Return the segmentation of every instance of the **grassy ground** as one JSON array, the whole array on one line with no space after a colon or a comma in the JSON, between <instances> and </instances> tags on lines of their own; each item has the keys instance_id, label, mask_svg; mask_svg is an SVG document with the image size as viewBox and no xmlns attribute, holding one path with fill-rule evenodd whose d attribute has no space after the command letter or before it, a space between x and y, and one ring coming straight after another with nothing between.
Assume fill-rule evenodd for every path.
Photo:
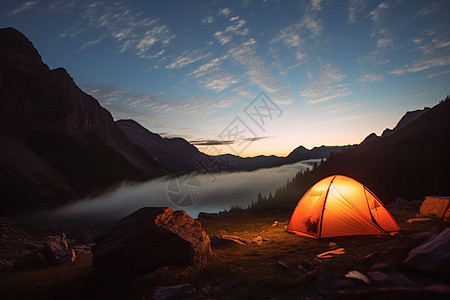
<instances>
[{"instance_id":1,"label":"grassy ground","mask_svg":"<svg viewBox=\"0 0 450 300\"><path fill-rule=\"evenodd\" d=\"M325 275L331 279L343 278L348 271L353 270L367 271L362 263L365 256L376 251L388 251L403 258L416 242L408 237L413 233L442 226L441 222L434 220L421 223L407 223L406 220L415 216L415 212L400 212L394 215L404 231L393 237L345 237L316 240L284 232L290 212L254 216L244 215L215 220L202 221L202 225L210 237L219 234L235 235L245 238L254 238L259 236L269 240L260 245L253 244L226 249L214 250L209 258L206 266L199 268L176 268L159 276L154 284L140 289L132 294L138 298L150 296L154 287L189 283L199 290L208 286L214 287L230 279L238 280L239 284L226 292L226 298L266 298L271 296L284 297L292 297L299 295L315 297L319 296L314 286L316 276L298 270L297 266L307 260L316 264L315 255L329 250L329 242L333 241L345 249L346 253L338 257L321 262ZM81 256L72 264L41 270L22 272L0 272L0 295L4 298L59 298L63 295L66 299L107 297L127 294L130 290L122 289L122 293L116 294L114 289L108 289L101 279L96 277L93 271L91 256ZM278 261L285 262L291 269L285 270L276 265ZM278 220L278 226L271 225Z\"/></svg>"}]
</instances>

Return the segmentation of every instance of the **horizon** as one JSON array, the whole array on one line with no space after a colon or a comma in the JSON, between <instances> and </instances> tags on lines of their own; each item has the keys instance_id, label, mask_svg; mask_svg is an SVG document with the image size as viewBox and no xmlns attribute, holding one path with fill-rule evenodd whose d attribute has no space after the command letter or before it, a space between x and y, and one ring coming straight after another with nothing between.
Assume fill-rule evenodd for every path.
<instances>
[{"instance_id":1,"label":"horizon","mask_svg":"<svg viewBox=\"0 0 450 300\"><path fill-rule=\"evenodd\" d=\"M447 85L450 80L450 21L446 18L450 5L444 1L422 1L394 2L354 0L339 2L318 0L283 3L268 1L263 3L247 1L236 3L175 1L148 3L144 1L105 3L90 3L74 0L69 2L53 1L5 1L1 10L0 27L13 27L22 32L34 45L50 68L64 67L81 89L95 98L117 119L133 119L149 130L164 137L181 137L193 144L202 152L213 155L228 153L244 157L267 155L285 156L301 145L309 149L323 145L347 145L358 144L371 133L379 135L387 128L392 129L406 112L434 106L449 93Z\"/></svg>"}]
</instances>

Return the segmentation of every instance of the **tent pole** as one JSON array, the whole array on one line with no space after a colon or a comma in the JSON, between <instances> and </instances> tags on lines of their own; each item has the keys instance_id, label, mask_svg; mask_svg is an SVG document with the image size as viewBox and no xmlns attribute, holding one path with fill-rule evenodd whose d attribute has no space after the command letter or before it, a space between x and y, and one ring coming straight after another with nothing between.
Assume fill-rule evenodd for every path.
<instances>
[{"instance_id":1,"label":"tent pole","mask_svg":"<svg viewBox=\"0 0 450 300\"><path fill-rule=\"evenodd\" d=\"M329 192L331 185L336 177L338 176L336 174L331 181L328 187L325 197L322 210L320 221L319 236L318 238L321 239L322 234L322 230L323 218L325 207Z\"/></svg>"}]
</instances>

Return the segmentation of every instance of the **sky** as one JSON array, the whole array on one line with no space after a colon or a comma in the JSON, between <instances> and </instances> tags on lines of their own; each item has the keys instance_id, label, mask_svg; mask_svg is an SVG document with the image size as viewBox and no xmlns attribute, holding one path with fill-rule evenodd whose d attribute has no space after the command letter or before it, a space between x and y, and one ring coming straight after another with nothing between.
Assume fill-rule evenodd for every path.
<instances>
[{"instance_id":1,"label":"sky","mask_svg":"<svg viewBox=\"0 0 450 300\"><path fill-rule=\"evenodd\" d=\"M381 134L384 129L394 127L405 112L436 104L450 92L450 1L370 1L366 0L252 1L100 1L64 0L4 1L0 5L0 27L15 27L30 39L50 68L64 67L83 90L94 97L118 119L134 119L151 131L166 137L183 137L208 154L229 153L242 156L273 155L285 156L298 146L342 145L358 143L371 133Z\"/></svg>"}]
</instances>

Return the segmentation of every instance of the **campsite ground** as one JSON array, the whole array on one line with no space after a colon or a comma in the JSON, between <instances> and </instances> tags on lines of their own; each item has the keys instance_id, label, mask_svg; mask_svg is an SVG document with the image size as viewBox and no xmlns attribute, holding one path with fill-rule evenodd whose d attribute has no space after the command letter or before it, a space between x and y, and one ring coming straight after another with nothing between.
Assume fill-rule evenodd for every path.
<instances>
[{"instance_id":1,"label":"campsite ground","mask_svg":"<svg viewBox=\"0 0 450 300\"><path fill-rule=\"evenodd\" d=\"M93 270L91 256L81 256L72 264L42 270L22 272L0 272L0 289L4 297L11 298L99 298L132 294L132 298L150 298L155 287L190 283L197 291L190 296L197 298L209 297L214 298L297 298L301 297L320 298L330 293L338 296L332 286L343 279L347 272L356 270L366 274L374 263L365 257L372 253L382 254L383 262L401 270L399 263L406 257L409 250L425 238L422 232L433 230L446 225L437 220L422 222L407 223L407 219L414 218L419 208L409 209L390 209L403 230L394 237L377 236L332 238L319 240L296 236L285 232L285 226L290 215L289 211L259 215L230 215L220 219L202 221L202 225L210 237L219 234L233 235L245 238L254 238L259 236L266 240L261 245L251 244L225 249L214 250L208 260L207 265L201 268L174 268L160 274L151 284L142 285L129 290L121 281L112 286L96 276ZM345 249L345 254L318 262L315 256L330 249L330 241ZM438 279L412 274L414 283L422 284L439 283ZM376 285L367 286L362 282L357 281L345 291L352 293L360 289L375 289ZM308 261L314 266L311 271L299 270L298 265L304 265L308 266ZM277 226L272 226L275 220L279 222Z\"/></svg>"}]
</instances>

